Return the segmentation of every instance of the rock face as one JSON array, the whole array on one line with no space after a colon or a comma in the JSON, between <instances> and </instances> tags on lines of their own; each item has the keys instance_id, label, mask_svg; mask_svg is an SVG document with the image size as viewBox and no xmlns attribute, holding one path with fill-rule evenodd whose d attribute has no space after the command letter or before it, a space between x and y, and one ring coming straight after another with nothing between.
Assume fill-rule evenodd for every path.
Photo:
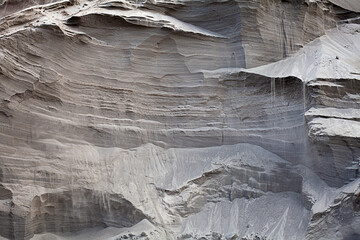
<instances>
[{"instance_id":1,"label":"rock face","mask_svg":"<svg viewBox=\"0 0 360 240\"><path fill-rule=\"evenodd\" d=\"M194 0L166 0L20 1L6 0L1 4L0 36L0 239L264 239L360 239L360 181L359 170L360 148L360 3L356 0L287 0L208 1Z\"/></svg>"}]
</instances>

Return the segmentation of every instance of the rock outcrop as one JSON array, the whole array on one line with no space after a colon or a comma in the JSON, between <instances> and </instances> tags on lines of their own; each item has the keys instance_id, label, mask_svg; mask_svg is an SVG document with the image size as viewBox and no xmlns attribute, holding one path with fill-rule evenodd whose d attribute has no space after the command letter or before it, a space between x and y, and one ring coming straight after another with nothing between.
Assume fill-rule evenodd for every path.
<instances>
[{"instance_id":1,"label":"rock outcrop","mask_svg":"<svg viewBox=\"0 0 360 240\"><path fill-rule=\"evenodd\" d=\"M360 149L360 3L356 0L246 0L210 0L95 0L27 1L4 0L1 5L0 36L0 238L11 239L293 239L358 239L360 235L360 181L359 171Z\"/></svg>"}]
</instances>

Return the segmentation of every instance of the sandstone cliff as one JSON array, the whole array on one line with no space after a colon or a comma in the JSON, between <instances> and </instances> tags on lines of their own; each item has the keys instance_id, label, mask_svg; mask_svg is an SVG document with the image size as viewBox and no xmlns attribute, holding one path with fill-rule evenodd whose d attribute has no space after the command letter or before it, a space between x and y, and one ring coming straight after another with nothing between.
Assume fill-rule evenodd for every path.
<instances>
[{"instance_id":1,"label":"sandstone cliff","mask_svg":"<svg viewBox=\"0 0 360 240\"><path fill-rule=\"evenodd\" d=\"M0 7L0 183L0 239L258 239L291 240L314 239L360 239L360 2L356 0L125 0L60 1L40 0L25 1L5 0Z\"/></svg>"}]
</instances>

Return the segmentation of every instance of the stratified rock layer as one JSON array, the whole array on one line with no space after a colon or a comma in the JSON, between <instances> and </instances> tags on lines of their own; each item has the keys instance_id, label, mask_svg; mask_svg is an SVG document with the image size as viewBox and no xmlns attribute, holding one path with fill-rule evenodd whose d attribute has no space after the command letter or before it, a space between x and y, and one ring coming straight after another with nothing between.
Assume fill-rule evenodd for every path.
<instances>
[{"instance_id":1,"label":"stratified rock layer","mask_svg":"<svg viewBox=\"0 0 360 240\"><path fill-rule=\"evenodd\" d=\"M1 5L3 17L0 21L0 236L9 239L297 239L357 239L360 235L359 210L360 64L360 43L359 4L355 1L250 0L246 1L128 1L124 0L100 1L33 1L27 5L9 0Z\"/></svg>"}]
</instances>

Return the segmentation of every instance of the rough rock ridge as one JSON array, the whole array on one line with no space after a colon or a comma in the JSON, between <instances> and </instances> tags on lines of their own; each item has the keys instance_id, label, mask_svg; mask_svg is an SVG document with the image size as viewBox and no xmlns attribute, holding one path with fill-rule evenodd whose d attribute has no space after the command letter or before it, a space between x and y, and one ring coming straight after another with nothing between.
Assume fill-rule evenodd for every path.
<instances>
[{"instance_id":1,"label":"rough rock ridge","mask_svg":"<svg viewBox=\"0 0 360 240\"><path fill-rule=\"evenodd\" d=\"M30 1L0 0L0 198L0 239L188 239L245 240L360 239L360 94L360 2L356 0L94 0Z\"/></svg>"}]
</instances>

